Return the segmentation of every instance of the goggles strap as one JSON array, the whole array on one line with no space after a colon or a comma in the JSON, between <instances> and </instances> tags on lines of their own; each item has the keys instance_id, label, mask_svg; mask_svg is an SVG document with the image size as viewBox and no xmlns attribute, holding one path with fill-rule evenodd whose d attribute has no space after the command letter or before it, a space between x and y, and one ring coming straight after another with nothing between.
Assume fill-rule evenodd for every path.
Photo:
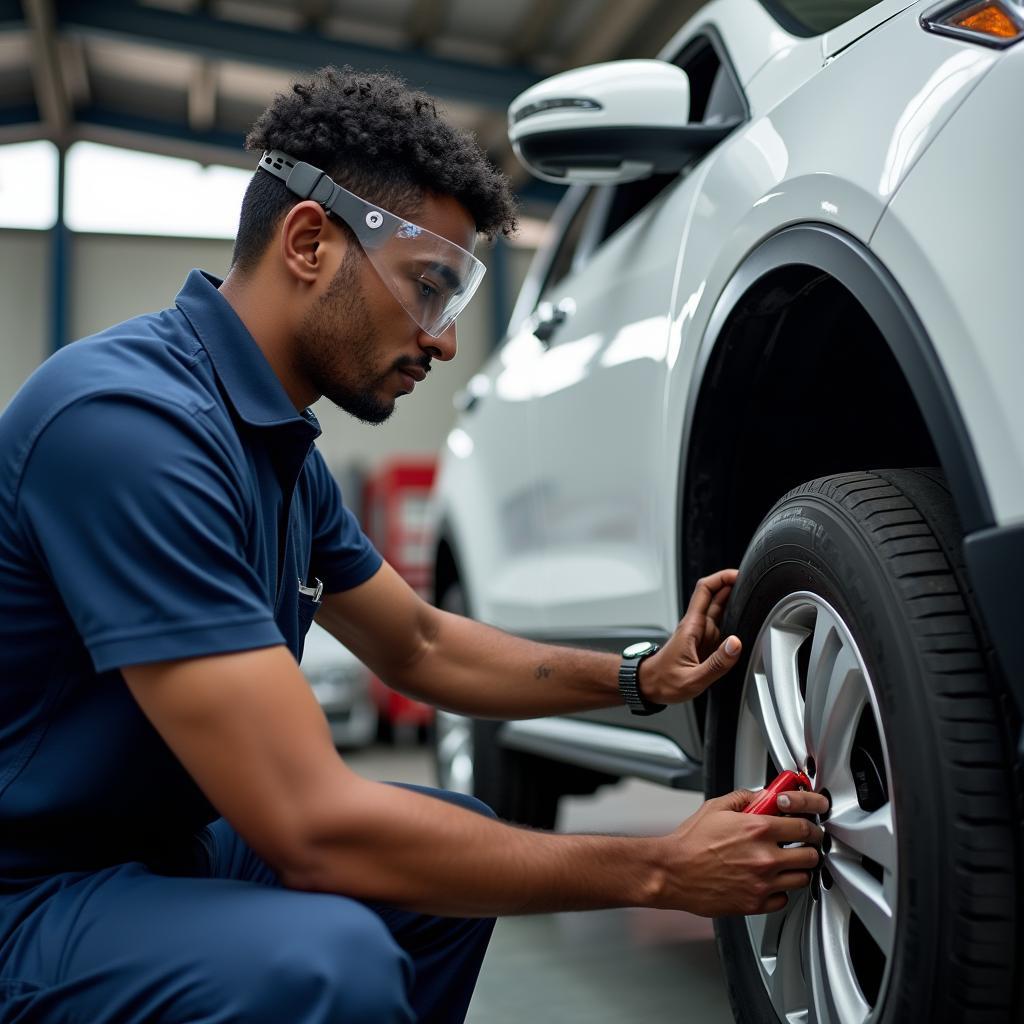
<instances>
[{"instance_id":1,"label":"goggles strap","mask_svg":"<svg viewBox=\"0 0 1024 1024\"><path fill-rule=\"evenodd\" d=\"M303 199L312 199L326 209L330 208L339 190L339 186L321 170L307 163L294 160L282 151L266 151L261 158L259 166L284 182L289 190Z\"/></svg>"}]
</instances>

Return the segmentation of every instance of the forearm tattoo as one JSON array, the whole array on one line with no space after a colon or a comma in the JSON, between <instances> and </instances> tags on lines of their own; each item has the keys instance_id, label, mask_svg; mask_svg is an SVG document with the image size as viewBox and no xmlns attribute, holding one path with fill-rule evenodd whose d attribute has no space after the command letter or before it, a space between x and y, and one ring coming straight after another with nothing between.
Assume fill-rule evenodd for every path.
<instances>
[{"instance_id":1,"label":"forearm tattoo","mask_svg":"<svg viewBox=\"0 0 1024 1024\"><path fill-rule=\"evenodd\" d=\"M535 678L540 679L544 678L545 679L549 678L553 673L553 669L541 663L535 670Z\"/></svg>"}]
</instances>

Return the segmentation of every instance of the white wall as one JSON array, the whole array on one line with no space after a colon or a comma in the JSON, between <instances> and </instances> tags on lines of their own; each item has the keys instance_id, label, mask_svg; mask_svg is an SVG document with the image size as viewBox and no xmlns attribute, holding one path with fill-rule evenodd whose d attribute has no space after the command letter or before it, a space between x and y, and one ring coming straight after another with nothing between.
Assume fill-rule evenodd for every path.
<instances>
[{"instance_id":1,"label":"white wall","mask_svg":"<svg viewBox=\"0 0 1024 1024\"><path fill-rule=\"evenodd\" d=\"M76 234L72 236L69 332L71 338L80 338L137 315L171 306L190 269L199 266L218 276L226 275L233 244L228 241L136 236Z\"/></svg>"},{"instance_id":2,"label":"white wall","mask_svg":"<svg viewBox=\"0 0 1024 1024\"><path fill-rule=\"evenodd\" d=\"M48 316L48 294L50 247L48 234L34 231L0 230L0 314L3 318L0 333L0 410L4 407L21 384L50 352L50 326Z\"/></svg>"},{"instance_id":3,"label":"white wall","mask_svg":"<svg viewBox=\"0 0 1024 1024\"><path fill-rule=\"evenodd\" d=\"M228 241L110 235L75 234L72 241L69 328L72 337L83 337L134 315L170 306L190 268L197 266L223 277L229 264L232 246ZM435 363L432 373L412 394L399 400L396 412L387 423L375 427L361 424L323 400L314 408L325 430L319 445L331 467L339 470L353 463L368 471L387 458L438 452L454 419L453 396L481 366L493 344L493 275L489 273L476 297L458 321L459 354L448 364ZM49 236L45 233L0 230L0 307L6 314L0 346L0 408L49 351ZM530 254L521 250L509 251L509 300L515 297ZM490 252L480 253L486 263Z\"/></svg>"}]
</instances>

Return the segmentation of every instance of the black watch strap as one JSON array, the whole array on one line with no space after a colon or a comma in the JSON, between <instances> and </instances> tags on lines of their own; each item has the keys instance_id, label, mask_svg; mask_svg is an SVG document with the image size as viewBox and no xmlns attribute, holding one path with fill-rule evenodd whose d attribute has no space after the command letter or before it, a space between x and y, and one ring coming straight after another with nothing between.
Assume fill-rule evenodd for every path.
<instances>
[{"instance_id":1,"label":"black watch strap","mask_svg":"<svg viewBox=\"0 0 1024 1024\"><path fill-rule=\"evenodd\" d=\"M664 710L667 705L649 701L640 692L638 678L640 664L659 649L658 645L651 642L639 642L629 646L623 650L619 673L619 690L626 704L634 715L649 716Z\"/></svg>"}]
</instances>

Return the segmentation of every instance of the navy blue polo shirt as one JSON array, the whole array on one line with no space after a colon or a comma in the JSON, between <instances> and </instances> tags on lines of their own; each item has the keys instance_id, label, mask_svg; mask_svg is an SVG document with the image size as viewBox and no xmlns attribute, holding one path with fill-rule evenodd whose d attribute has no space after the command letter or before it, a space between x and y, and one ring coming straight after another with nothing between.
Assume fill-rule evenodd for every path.
<instances>
[{"instance_id":1,"label":"navy blue polo shirt","mask_svg":"<svg viewBox=\"0 0 1024 1024\"><path fill-rule=\"evenodd\" d=\"M349 510L314 443L321 430L311 411L297 412L256 343L209 276L193 270L171 309L131 320L59 351L33 374L0 417L0 879L28 878L134 860L158 860L215 816L215 812L134 702L119 671L121 666L286 644L298 660L316 606L308 592L319 578L326 593L347 590L371 578L382 562Z\"/></svg>"}]
</instances>

